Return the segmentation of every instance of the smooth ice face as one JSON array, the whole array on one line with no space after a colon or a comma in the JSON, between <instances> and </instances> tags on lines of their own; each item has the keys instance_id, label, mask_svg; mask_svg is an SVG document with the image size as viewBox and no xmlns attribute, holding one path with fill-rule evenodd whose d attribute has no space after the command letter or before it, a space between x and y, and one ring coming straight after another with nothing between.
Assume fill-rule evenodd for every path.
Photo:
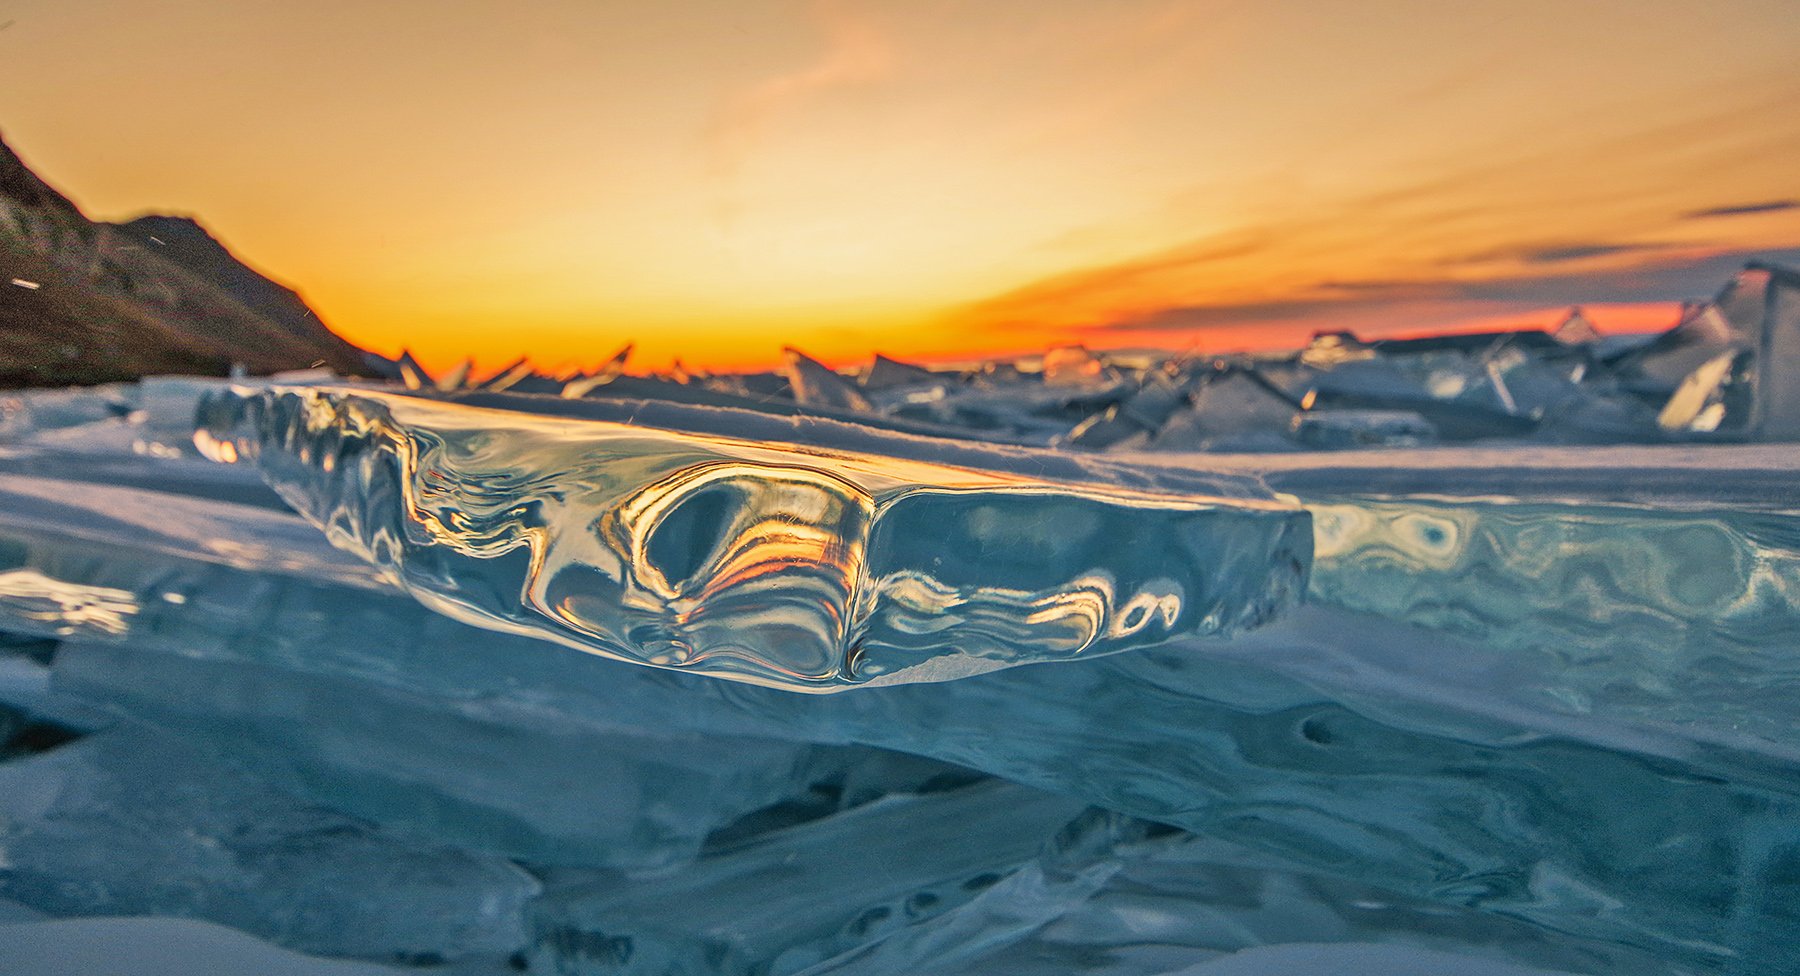
<instances>
[{"instance_id":1,"label":"smooth ice face","mask_svg":"<svg viewBox=\"0 0 1800 976\"><path fill-rule=\"evenodd\" d=\"M1022 663L1106 654L1197 634L1225 634L1257 624L1298 599L1312 554L1308 517L1299 508L1257 498L1248 483L1221 480L1200 494L1198 476L1151 469L1126 472L1141 489L1093 479L1028 476L1035 458L960 447L932 453L929 442L855 431L859 449L774 444L755 424L713 409L674 413L730 433L639 427L629 422L540 416L342 389L240 391L209 406L206 442L219 455L254 457L273 486L341 546L374 561L428 606L469 623L550 639L625 660L798 690L829 691L868 681L944 680ZM865 449L869 441L913 455L893 456Z\"/></svg>"},{"instance_id":2,"label":"smooth ice face","mask_svg":"<svg viewBox=\"0 0 1800 976\"><path fill-rule=\"evenodd\" d=\"M0 895L55 914L167 915L216 921L305 951L379 958L492 956L508 954L523 940L524 905L540 891L537 880L503 859L392 837L340 813L289 798L201 749L129 723L46 753L0 764Z\"/></svg>"}]
</instances>

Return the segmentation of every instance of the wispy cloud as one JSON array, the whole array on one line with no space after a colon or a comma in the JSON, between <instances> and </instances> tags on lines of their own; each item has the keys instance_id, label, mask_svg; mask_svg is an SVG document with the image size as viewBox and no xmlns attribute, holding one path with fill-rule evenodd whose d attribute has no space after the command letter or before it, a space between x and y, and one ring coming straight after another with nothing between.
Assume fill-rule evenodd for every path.
<instances>
[{"instance_id":1,"label":"wispy cloud","mask_svg":"<svg viewBox=\"0 0 1800 976\"><path fill-rule=\"evenodd\" d=\"M1690 220L1749 215L1800 209L1800 200L1788 199L1717 207L1687 212L1681 218Z\"/></svg>"},{"instance_id":2,"label":"wispy cloud","mask_svg":"<svg viewBox=\"0 0 1800 976\"><path fill-rule=\"evenodd\" d=\"M810 18L824 38L824 48L817 59L801 68L766 79L729 99L716 116L708 133L709 171L715 190L715 216L728 227L742 211L740 180L746 163L762 144L770 127L784 114L827 92L874 83L890 74L895 60L891 42L871 19L842 0L814 0L809 6Z\"/></svg>"},{"instance_id":3,"label":"wispy cloud","mask_svg":"<svg viewBox=\"0 0 1800 976\"><path fill-rule=\"evenodd\" d=\"M1084 331L1090 335L1112 333L1174 333L1281 323L1312 330L1332 327L1347 316L1366 322L1370 310L1391 309L1395 325L1423 325L1431 323L1414 321L1420 308L1430 309L1442 322L1458 316L1457 308L1484 313L1520 312L1561 305L1673 302L1709 296L1747 263L1754 260L1800 267L1800 248L1673 256L1633 266L1572 275L1552 273L1526 274L1490 280L1461 282L1448 280L1331 282L1299 297L1199 305L1173 305L1126 317Z\"/></svg>"},{"instance_id":4,"label":"wispy cloud","mask_svg":"<svg viewBox=\"0 0 1800 976\"><path fill-rule=\"evenodd\" d=\"M1339 312L1428 304L1439 311L1480 304L1484 312L1576 302L1658 302L1706 295L1747 258L1772 255L1792 263L1800 232L1755 223L1703 227L1692 218L1795 210L1800 201L1760 195L1753 185L1775 179L1755 167L1734 178L1744 203L1700 209L1710 195L1698 177L1745 160L1777 158L1800 137L1771 100L1612 132L1588 142L1521 139L1515 134L1453 162L1448 157L1357 194L1285 200L1257 183L1228 189L1253 202L1217 232L1121 260L1071 267L966 305L950 318L972 327L1070 335L1201 330L1309 319L1322 324ZM1672 162L1650 150L1673 145L1685 148Z\"/></svg>"}]
</instances>

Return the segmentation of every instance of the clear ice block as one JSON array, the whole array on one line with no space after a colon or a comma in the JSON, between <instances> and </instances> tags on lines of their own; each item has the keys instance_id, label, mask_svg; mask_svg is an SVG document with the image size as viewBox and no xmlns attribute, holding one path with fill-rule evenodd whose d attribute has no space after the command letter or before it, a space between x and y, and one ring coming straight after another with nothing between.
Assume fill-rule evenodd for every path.
<instances>
[{"instance_id":1,"label":"clear ice block","mask_svg":"<svg viewBox=\"0 0 1800 976\"><path fill-rule=\"evenodd\" d=\"M576 420L342 389L244 392L211 405L211 436L256 462L278 491L342 547L366 557L430 607L478 626L542 637L622 660L804 691L832 691L863 683L950 679L1017 664L1102 655L1198 634L1227 634L1259 624L1295 601L1304 582L1311 538L1303 512L1259 495L1253 482L1120 466L1104 479L1068 458L926 441L825 422L662 405L663 417L695 425L685 430L634 424L643 407L616 403L587 405L617 418Z\"/></svg>"}]
</instances>

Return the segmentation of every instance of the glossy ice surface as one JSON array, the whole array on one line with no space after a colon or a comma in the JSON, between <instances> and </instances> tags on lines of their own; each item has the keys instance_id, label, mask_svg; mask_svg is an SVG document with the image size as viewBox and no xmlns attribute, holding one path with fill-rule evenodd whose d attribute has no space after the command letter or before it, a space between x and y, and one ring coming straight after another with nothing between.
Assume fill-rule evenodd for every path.
<instances>
[{"instance_id":1,"label":"glossy ice surface","mask_svg":"<svg viewBox=\"0 0 1800 976\"><path fill-rule=\"evenodd\" d=\"M793 444L717 431L738 419L721 410L674 411L687 428L611 419L554 417L348 389L227 392L207 408L211 449L254 460L285 499L326 530L333 542L368 559L433 608L479 626L543 637L629 661L804 691L830 691L857 684L948 680L1012 665L1102 655L1195 635L1228 635L1263 622L1296 601L1305 584L1312 537L1305 512L1258 495L1254 482L1143 470L1144 488L1073 469L1074 481L1036 472L1053 461L1022 451L984 456L985 467L960 466L929 442L896 438L867 449L849 429L837 445L828 426Z\"/></svg>"}]
</instances>

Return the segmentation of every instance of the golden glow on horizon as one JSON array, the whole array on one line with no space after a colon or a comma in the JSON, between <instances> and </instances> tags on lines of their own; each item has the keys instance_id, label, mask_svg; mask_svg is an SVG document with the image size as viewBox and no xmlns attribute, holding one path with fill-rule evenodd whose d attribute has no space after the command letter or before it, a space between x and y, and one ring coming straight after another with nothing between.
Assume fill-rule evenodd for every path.
<instances>
[{"instance_id":1,"label":"golden glow on horizon","mask_svg":"<svg viewBox=\"0 0 1800 976\"><path fill-rule=\"evenodd\" d=\"M500 0L211 4L201 0L0 0L0 130L31 163L100 218L156 210L194 213L241 255L293 283L345 337L390 355L406 344L431 367L472 355L488 370L527 352L543 366L589 366L635 338L641 365L766 366L789 342L832 362L860 361L871 352L955 358L1081 339L1096 345L1247 346L1345 321L1372 330L1543 313L1532 288L1576 275L1612 283L1591 298L1635 303L1630 276L1727 252L1800 247L1800 205L1702 219L1697 212L1799 200L1800 6L1789 1L1513 3L1478 10L1432 2L1338 4L1165 0L821 0L817 2Z\"/></svg>"}]
</instances>

